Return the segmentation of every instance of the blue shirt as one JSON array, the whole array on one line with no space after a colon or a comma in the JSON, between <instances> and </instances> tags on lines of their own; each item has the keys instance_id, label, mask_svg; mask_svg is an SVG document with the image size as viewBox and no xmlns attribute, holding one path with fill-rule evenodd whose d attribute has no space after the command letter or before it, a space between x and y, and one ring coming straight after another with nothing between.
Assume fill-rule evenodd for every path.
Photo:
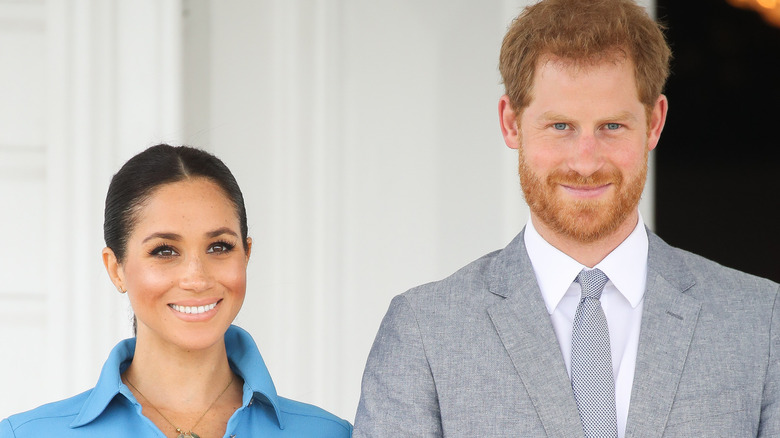
<instances>
[{"instance_id":1,"label":"blue shirt","mask_svg":"<svg viewBox=\"0 0 780 438\"><path fill-rule=\"evenodd\" d=\"M14 415L0 422L0 438L38 438L43 436L72 437L166 437L155 424L141 414L142 407L127 386L122 383L120 375L131 363L135 349L135 338L121 341L111 352L102 370L96 387L83 393L64 400L44 405L30 411ZM231 326L225 334L226 349L232 370L244 379L243 392L243 404L229 419L224 438L272 437L351 437L352 426L347 422L317 407L278 396L265 364L251 336L239 327Z\"/></svg>"}]
</instances>

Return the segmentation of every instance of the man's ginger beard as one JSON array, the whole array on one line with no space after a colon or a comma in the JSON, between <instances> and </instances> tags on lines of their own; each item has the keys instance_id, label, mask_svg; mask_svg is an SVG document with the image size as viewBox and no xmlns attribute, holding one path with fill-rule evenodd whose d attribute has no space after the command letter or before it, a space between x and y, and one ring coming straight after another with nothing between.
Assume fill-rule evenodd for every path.
<instances>
[{"instance_id":1,"label":"man's ginger beard","mask_svg":"<svg viewBox=\"0 0 780 438\"><path fill-rule=\"evenodd\" d=\"M616 230L638 206L646 179L648 151L646 147L644 164L635 175L624 175L634 179L626 180L617 168L602 169L586 178L574 171L555 170L543 180L535 174L526 161L522 145L519 146L519 173L521 185L527 204L536 217L555 233L582 243L592 243L608 236ZM614 195L606 199L592 200L566 200L556 191L561 190L560 185L594 187L609 183L613 185Z\"/></svg>"}]
</instances>

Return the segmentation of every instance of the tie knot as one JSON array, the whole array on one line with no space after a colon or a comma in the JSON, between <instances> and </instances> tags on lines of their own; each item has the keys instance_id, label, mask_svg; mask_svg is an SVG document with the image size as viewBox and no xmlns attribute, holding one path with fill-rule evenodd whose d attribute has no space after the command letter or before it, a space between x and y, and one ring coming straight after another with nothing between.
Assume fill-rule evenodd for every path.
<instances>
[{"instance_id":1,"label":"tie knot","mask_svg":"<svg viewBox=\"0 0 780 438\"><path fill-rule=\"evenodd\" d=\"M581 285L582 293L582 298L591 298L599 300L603 289L608 280L607 276L599 269L585 270L583 269L577 277L576 281Z\"/></svg>"}]
</instances>

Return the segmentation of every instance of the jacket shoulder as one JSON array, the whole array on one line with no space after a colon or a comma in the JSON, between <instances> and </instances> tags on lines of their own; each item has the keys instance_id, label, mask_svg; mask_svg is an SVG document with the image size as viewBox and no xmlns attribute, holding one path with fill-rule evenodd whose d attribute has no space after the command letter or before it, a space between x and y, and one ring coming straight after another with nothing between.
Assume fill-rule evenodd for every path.
<instances>
[{"instance_id":1,"label":"jacket shoulder","mask_svg":"<svg viewBox=\"0 0 780 438\"><path fill-rule=\"evenodd\" d=\"M450 299L469 298L469 292L483 291L488 289L488 283L489 273L491 266L502 250L496 250L481 257L469 263L443 279L417 286L401 294L411 301L423 300L427 300L437 295Z\"/></svg>"},{"instance_id":2,"label":"jacket shoulder","mask_svg":"<svg viewBox=\"0 0 780 438\"><path fill-rule=\"evenodd\" d=\"M692 276L696 284L714 286L718 288L740 286L761 289L778 290L778 283L722 265L714 261L680 248L669 245L656 235L650 233L649 267L668 279L681 278Z\"/></svg>"},{"instance_id":3,"label":"jacket shoulder","mask_svg":"<svg viewBox=\"0 0 780 438\"><path fill-rule=\"evenodd\" d=\"M667 244L657 236L651 234L649 253L648 274L654 273L681 290L706 302L717 306L725 303L764 307L771 307L780 293L780 284L770 280L727 267L704 257Z\"/></svg>"}]
</instances>

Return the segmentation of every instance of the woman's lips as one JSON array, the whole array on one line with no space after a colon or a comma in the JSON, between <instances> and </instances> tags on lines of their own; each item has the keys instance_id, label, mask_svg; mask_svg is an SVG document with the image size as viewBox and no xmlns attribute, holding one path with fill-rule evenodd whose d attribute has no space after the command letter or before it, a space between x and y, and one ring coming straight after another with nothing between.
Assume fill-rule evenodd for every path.
<instances>
[{"instance_id":1,"label":"woman's lips","mask_svg":"<svg viewBox=\"0 0 780 438\"><path fill-rule=\"evenodd\" d=\"M189 303L170 303L168 306L178 318L188 321L201 321L209 319L217 312L217 308L222 300L218 300L203 304Z\"/></svg>"},{"instance_id":2,"label":"woman's lips","mask_svg":"<svg viewBox=\"0 0 780 438\"><path fill-rule=\"evenodd\" d=\"M213 309L216 307L217 303L216 302L208 305L194 306L184 306L173 304L168 305L176 311L181 313L192 314L201 314Z\"/></svg>"}]
</instances>

